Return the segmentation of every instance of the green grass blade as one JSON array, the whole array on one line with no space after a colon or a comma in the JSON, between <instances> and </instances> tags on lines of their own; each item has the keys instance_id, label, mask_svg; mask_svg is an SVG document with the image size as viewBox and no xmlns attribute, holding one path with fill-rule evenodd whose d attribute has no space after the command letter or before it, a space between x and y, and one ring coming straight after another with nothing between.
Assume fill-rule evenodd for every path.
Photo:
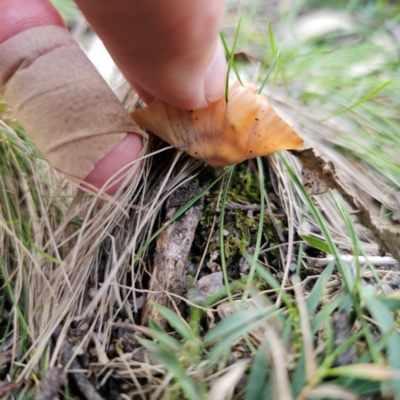
<instances>
[{"instance_id":1,"label":"green grass blade","mask_svg":"<svg viewBox=\"0 0 400 400\"><path fill-rule=\"evenodd\" d=\"M233 314L227 318L222 320L214 327L209 330L204 337L204 345L210 345L221 340L225 336L229 335L233 332L237 331L237 329L247 325L253 322L261 323L260 322L265 315L270 316L272 312L278 311L271 306L267 306L269 307L265 307L247 310L241 310L237 311ZM235 307L239 306L236 302Z\"/></svg>"},{"instance_id":2,"label":"green grass blade","mask_svg":"<svg viewBox=\"0 0 400 400\"><path fill-rule=\"evenodd\" d=\"M176 352L180 352L183 351L183 347L181 343L176 339L172 336L167 334L166 332L159 329L159 326L155 326L153 321L150 320L150 324L151 328L150 329L146 329L146 333L150 335L159 342L160 346L161 347L165 350L171 350Z\"/></svg>"},{"instance_id":3,"label":"green grass blade","mask_svg":"<svg viewBox=\"0 0 400 400\"><path fill-rule=\"evenodd\" d=\"M362 299L371 315L378 324L379 329L384 336L387 332L391 333L387 341L387 355L389 363L391 367L400 370L400 357L397 356L400 354L400 336L396 329L393 329L396 325L391 312L382 301L374 296L373 288L369 287L363 286L361 291ZM400 399L400 381L393 381L392 388L394 390L396 399Z\"/></svg>"},{"instance_id":4,"label":"green grass blade","mask_svg":"<svg viewBox=\"0 0 400 400\"><path fill-rule=\"evenodd\" d=\"M37 252L43 257L48 260L57 265L62 265L63 263L62 261L51 256L47 253L38 248L35 244L32 243L32 245L33 249Z\"/></svg>"},{"instance_id":5,"label":"green grass blade","mask_svg":"<svg viewBox=\"0 0 400 400\"><path fill-rule=\"evenodd\" d=\"M265 386L267 382L267 378L270 372L269 367L268 360L266 356L265 349L263 344L261 344L258 349L253 362L251 370L246 389L245 400L260 400Z\"/></svg>"},{"instance_id":6,"label":"green grass blade","mask_svg":"<svg viewBox=\"0 0 400 400\"><path fill-rule=\"evenodd\" d=\"M225 254L225 238L223 233L224 227L225 208L227 195L230 183L233 173L233 168L232 168L225 183L222 197L221 201L220 214L219 230L220 250L221 266L223 274L225 285L227 291L228 297L230 302L233 303L233 299L231 289L229 283L229 279L227 269Z\"/></svg>"},{"instance_id":7,"label":"green grass blade","mask_svg":"<svg viewBox=\"0 0 400 400\"><path fill-rule=\"evenodd\" d=\"M275 57L271 64L264 79L263 80L258 91L258 94L262 93L263 90L274 69L275 68L277 63L276 59ZM277 56L279 57L280 54L279 51Z\"/></svg>"},{"instance_id":8,"label":"green grass blade","mask_svg":"<svg viewBox=\"0 0 400 400\"><path fill-rule=\"evenodd\" d=\"M320 239L313 236L305 235L299 235L301 239L302 239L312 246L320 250L330 254L330 248L326 242Z\"/></svg>"},{"instance_id":9,"label":"green grass blade","mask_svg":"<svg viewBox=\"0 0 400 400\"><path fill-rule=\"evenodd\" d=\"M153 303L153 306L159 313L168 323L171 326L186 340L193 340L194 336L190 328L186 323L181 317L171 310L165 307L158 304Z\"/></svg>"},{"instance_id":10,"label":"green grass blade","mask_svg":"<svg viewBox=\"0 0 400 400\"><path fill-rule=\"evenodd\" d=\"M240 83L243 85L237 70L235 66L234 57L236 48L238 41L241 24L242 18L242 16L240 16L236 30L234 39L232 49L233 50L229 51L223 34L220 35L222 43L223 43L225 51L228 57L228 66L226 80L225 94L225 98L226 102L228 102L229 90L229 80L231 69L234 68L235 72Z\"/></svg>"},{"instance_id":11,"label":"green grass blade","mask_svg":"<svg viewBox=\"0 0 400 400\"><path fill-rule=\"evenodd\" d=\"M382 90L393 82L393 78L383 84L360 99L349 106L343 109L338 111L327 117L319 121L319 122L323 122L331 118L338 116L347 112L351 110L365 102L373 97Z\"/></svg>"},{"instance_id":12,"label":"green grass blade","mask_svg":"<svg viewBox=\"0 0 400 400\"><path fill-rule=\"evenodd\" d=\"M317 306L321 300L321 297L323 293L324 289L332 274L335 264L334 262L331 262L324 270L319 277L315 283L306 301L307 309L309 315L312 315Z\"/></svg>"},{"instance_id":13,"label":"green grass blade","mask_svg":"<svg viewBox=\"0 0 400 400\"><path fill-rule=\"evenodd\" d=\"M261 157L257 157L257 163L259 175L260 193L260 205L259 222L254 253L252 259L249 273L247 278L246 287L242 297L245 302L249 295L252 284L254 280L255 273L261 245L261 241L263 236L264 209L265 208L264 201L264 175L263 162Z\"/></svg>"}]
</instances>

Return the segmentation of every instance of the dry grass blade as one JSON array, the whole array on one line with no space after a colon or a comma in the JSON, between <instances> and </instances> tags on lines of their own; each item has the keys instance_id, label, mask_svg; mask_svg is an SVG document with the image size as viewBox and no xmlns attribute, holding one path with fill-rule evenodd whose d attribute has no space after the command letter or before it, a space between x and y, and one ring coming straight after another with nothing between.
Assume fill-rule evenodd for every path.
<instances>
[{"instance_id":1,"label":"dry grass blade","mask_svg":"<svg viewBox=\"0 0 400 400\"><path fill-rule=\"evenodd\" d=\"M290 388L291 387L287 367L287 355L283 344L274 327L269 324L265 334L265 339L268 343L268 347L266 347L267 356L269 357L273 365L272 372L273 372L274 388L274 398L291 400L293 397Z\"/></svg>"},{"instance_id":2,"label":"dry grass blade","mask_svg":"<svg viewBox=\"0 0 400 400\"><path fill-rule=\"evenodd\" d=\"M213 384L211 388L208 396L209 400L220 400L231 399L236 386L244 374L248 364L249 364L249 360L240 360L235 363L229 367L228 371Z\"/></svg>"},{"instance_id":3,"label":"dry grass blade","mask_svg":"<svg viewBox=\"0 0 400 400\"><path fill-rule=\"evenodd\" d=\"M295 400L303 400L317 398L335 399L346 400L360 400L359 396L354 393L339 386L335 385L331 385L327 384L328 385L321 386L310 390L305 394L300 396Z\"/></svg>"}]
</instances>

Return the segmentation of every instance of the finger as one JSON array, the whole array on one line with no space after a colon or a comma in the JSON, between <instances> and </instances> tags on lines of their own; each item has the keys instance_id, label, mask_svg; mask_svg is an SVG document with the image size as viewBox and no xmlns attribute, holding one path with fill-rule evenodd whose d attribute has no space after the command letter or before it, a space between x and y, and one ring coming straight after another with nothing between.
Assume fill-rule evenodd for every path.
<instances>
[{"instance_id":1,"label":"finger","mask_svg":"<svg viewBox=\"0 0 400 400\"><path fill-rule=\"evenodd\" d=\"M47 0L2 0L0 11L4 21L0 26L0 92L15 113L19 121L38 147L53 166L71 178L83 180L97 187L101 187L106 181L123 167L136 159L142 148L141 138L136 134L126 132L141 132L137 125L133 123L126 111L79 47L72 39L64 27L62 19ZM112 193L119 187L114 184L107 192Z\"/></svg>"},{"instance_id":2,"label":"finger","mask_svg":"<svg viewBox=\"0 0 400 400\"><path fill-rule=\"evenodd\" d=\"M125 77L134 86L138 83L145 92L175 106L183 108L202 108L217 100L223 96L226 70L225 56L218 35L224 12L225 0L152 0L142 1L120 0L117 5L107 0L75 0L86 17L102 40Z\"/></svg>"},{"instance_id":3,"label":"finger","mask_svg":"<svg viewBox=\"0 0 400 400\"><path fill-rule=\"evenodd\" d=\"M25 0L2 0L0 3L0 13L1 17L0 32L0 43L4 43L3 42L19 33L28 29L44 25L54 25L62 27L66 26L61 16L48 0L33 0L29 1Z\"/></svg>"}]
</instances>

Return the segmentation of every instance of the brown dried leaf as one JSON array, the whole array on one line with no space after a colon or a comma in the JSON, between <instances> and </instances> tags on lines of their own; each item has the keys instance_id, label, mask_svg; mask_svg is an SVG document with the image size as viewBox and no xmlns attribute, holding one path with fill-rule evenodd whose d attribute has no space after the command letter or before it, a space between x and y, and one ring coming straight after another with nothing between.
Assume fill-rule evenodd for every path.
<instances>
[{"instance_id":1,"label":"brown dried leaf","mask_svg":"<svg viewBox=\"0 0 400 400\"><path fill-rule=\"evenodd\" d=\"M0 382L0 397L1 397L14 390L18 388L18 386L16 383L4 382Z\"/></svg>"}]
</instances>

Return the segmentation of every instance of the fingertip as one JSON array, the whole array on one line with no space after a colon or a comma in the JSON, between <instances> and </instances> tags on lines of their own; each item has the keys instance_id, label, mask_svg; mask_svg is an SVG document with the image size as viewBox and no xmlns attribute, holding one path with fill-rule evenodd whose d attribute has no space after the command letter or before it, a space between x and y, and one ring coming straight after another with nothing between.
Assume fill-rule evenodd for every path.
<instances>
[{"instance_id":1,"label":"fingertip","mask_svg":"<svg viewBox=\"0 0 400 400\"><path fill-rule=\"evenodd\" d=\"M65 22L54 6L47 0L0 0L0 7L1 22L0 27L0 43L4 43L3 42L19 33L32 28L45 25L52 25L65 27Z\"/></svg>"},{"instance_id":2,"label":"fingertip","mask_svg":"<svg viewBox=\"0 0 400 400\"><path fill-rule=\"evenodd\" d=\"M128 133L123 140L100 160L96 164L94 168L85 179L84 181L89 184L86 188L90 190L94 187L100 189L107 183L107 188L106 193L112 195L116 193L123 183L127 185L132 182L137 173L132 175L129 182L124 182L124 176L128 172L126 167L139 158L142 148L142 140L140 135L135 133ZM112 181L108 182L111 177ZM115 181L115 184L111 183Z\"/></svg>"}]
</instances>

